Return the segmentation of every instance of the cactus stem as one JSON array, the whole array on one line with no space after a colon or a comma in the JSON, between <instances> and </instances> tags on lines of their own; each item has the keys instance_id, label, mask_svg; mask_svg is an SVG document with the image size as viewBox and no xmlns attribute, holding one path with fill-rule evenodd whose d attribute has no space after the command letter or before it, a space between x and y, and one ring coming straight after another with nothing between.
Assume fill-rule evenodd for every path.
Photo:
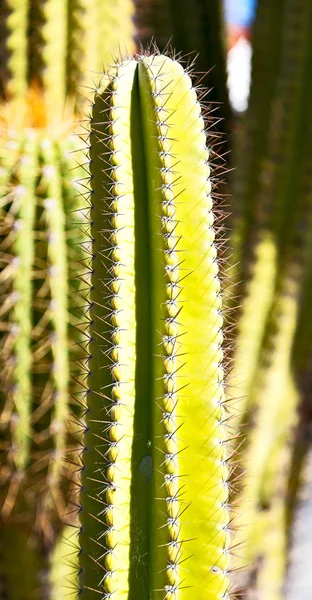
<instances>
[{"instance_id":1,"label":"cactus stem","mask_svg":"<svg viewBox=\"0 0 312 600\"><path fill-rule=\"evenodd\" d=\"M92 251L89 368L81 496L81 596L90 599L99 591L106 597L143 599L147 597L185 600L190 594L200 600L208 595L217 600L226 597L229 584L229 539L227 443L224 402L221 299L213 222L210 176L204 121L190 78L178 63L166 57L154 55L121 62L110 76L105 76L95 97L90 139L91 231Z\"/></svg>"}]
</instances>

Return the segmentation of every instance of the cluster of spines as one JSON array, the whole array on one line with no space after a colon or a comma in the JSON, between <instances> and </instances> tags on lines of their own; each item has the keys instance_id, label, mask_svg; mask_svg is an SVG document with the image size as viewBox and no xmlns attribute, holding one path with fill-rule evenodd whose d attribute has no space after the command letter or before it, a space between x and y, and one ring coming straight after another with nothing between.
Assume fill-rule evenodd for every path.
<instances>
[{"instance_id":1,"label":"cluster of spines","mask_svg":"<svg viewBox=\"0 0 312 600\"><path fill-rule=\"evenodd\" d=\"M163 249L166 280L166 288L165 335L163 335L164 387L164 394L162 407L162 413L164 428L164 458L163 462L164 476L164 485L166 493L167 527L169 536L168 543L167 584L165 588L166 598L176 598L181 582L181 576L179 565L181 558L181 542L179 517L181 510L181 488L178 465L178 459L179 449L177 441L178 429L176 414L177 410L177 379L176 374L178 367L177 358L179 351L178 316L181 309L179 302L180 276L178 262L178 251L181 257L181 249L177 249L179 241L176 232L177 222L175 218L175 197L172 152L170 140L170 128L167 123L168 115L166 108L166 97L162 89L161 78L161 73L155 77L151 71L153 105L158 136L162 198L162 232L164 243Z\"/></svg>"}]
</instances>

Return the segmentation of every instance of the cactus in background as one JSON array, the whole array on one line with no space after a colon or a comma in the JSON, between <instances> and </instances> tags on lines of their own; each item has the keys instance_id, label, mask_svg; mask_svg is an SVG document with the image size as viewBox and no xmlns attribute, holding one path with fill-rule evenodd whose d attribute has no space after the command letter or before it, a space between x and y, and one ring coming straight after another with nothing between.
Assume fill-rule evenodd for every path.
<instances>
[{"instance_id":1,"label":"cactus in background","mask_svg":"<svg viewBox=\"0 0 312 600\"><path fill-rule=\"evenodd\" d=\"M103 65L112 61L112 56L121 51L131 54L134 50L134 29L133 18L134 8L132 0L117 0L113 3L109 0L28 0L5 0L1 18L0 54L2 58L2 66L0 70L0 91L5 98L22 102L29 85L43 91L50 121L63 114L65 100L68 96L76 103L78 85L83 84L89 85L94 72L101 70Z\"/></svg>"},{"instance_id":2,"label":"cactus in background","mask_svg":"<svg viewBox=\"0 0 312 600\"><path fill-rule=\"evenodd\" d=\"M81 492L80 571L81 598L91 599L99 596L131 597L219 599L228 597L229 579L230 529L228 503L228 451L224 400L221 302L212 208L209 159L201 110L189 76L178 63L160 54L121 62L110 76L105 76L95 96L90 134L91 236L90 270L91 284L89 364Z\"/></svg>"},{"instance_id":3,"label":"cactus in background","mask_svg":"<svg viewBox=\"0 0 312 600\"><path fill-rule=\"evenodd\" d=\"M297 411L301 401L300 382L294 356L298 354L298 338L296 334L300 321L302 297L306 294L305 274L309 268L310 230L311 195L309 185L311 169L311 128L306 126L306 115L312 100L312 90L309 80L309 68L312 58L312 48L310 32L312 24L312 8L309 0L291 1L274 4L260 0L255 28L255 47L254 58L255 80L246 121L254 147L253 151L245 146L246 160L241 160L241 173L237 173L237 188L243 191L244 204L241 221L237 221L236 235L241 245L235 256L244 256L240 275L245 281L245 292L236 342L236 352L232 385L240 399L239 406L243 412L238 419L245 429L249 424L242 461L246 468L242 489L238 499L240 513L239 524L245 524L244 539L250 539L250 544L243 553L248 562L253 561L252 578L256 583L256 597L278 599L282 597L283 578L287 562L287 549L289 542L289 492L288 481L290 466L295 459L294 432L298 420ZM265 25L271 33L266 42L272 39L274 73L269 66L269 74L262 73L256 61L266 59L266 50L257 51L259 36ZM269 527L271 540L279 540L278 577L276 571L274 581L268 576L273 558L270 546L267 541ZM272 522L275 506L279 506L278 514L283 515L273 531ZM300 339L303 347L309 333L301 329ZM246 268L252 273L246 284ZM276 17L277 4L280 10L278 23ZM264 97L259 92L260 79ZM240 532L237 542L243 537ZM305 352L302 348L301 361Z\"/></svg>"},{"instance_id":4,"label":"cactus in background","mask_svg":"<svg viewBox=\"0 0 312 600\"><path fill-rule=\"evenodd\" d=\"M161 51L171 44L175 52L190 56L194 61L195 68L201 75L201 83L209 93L206 98L210 104L211 114L215 114L215 130L228 134L222 140L224 149L228 142L228 135L230 131L231 111L226 83L227 76L226 69L225 35L222 10L222 3L218 0L136 0L137 11L136 18L138 29L138 37L144 46L150 43L150 38L154 38L158 47ZM220 110L216 112L217 107L220 103Z\"/></svg>"},{"instance_id":5,"label":"cactus in background","mask_svg":"<svg viewBox=\"0 0 312 600\"><path fill-rule=\"evenodd\" d=\"M11 97L22 97L27 88L27 30L28 24L27 20L28 6L28 0L4 0L1 7L0 28L0 54L1 58L0 75L0 92L6 96Z\"/></svg>"},{"instance_id":6,"label":"cactus in background","mask_svg":"<svg viewBox=\"0 0 312 600\"><path fill-rule=\"evenodd\" d=\"M277 75L280 71L282 38L286 0L280 0L274 3L264 0L259 0L257 8L257 12L253 30L252 82L249 104L245 118L244 127L234 146L234 157L233 164L237 165L232 181L233 193L234 224L232 238L233 253L232 260L236 272L234 277L239 284L238 293L243 297L237 323L235 361L231 384L234 393L239 399L238 419L245 415L251 395L251 387L256 374L267 321L274 296L277 271L277 246L276 231L273 224L277 210L274 200L276 189L276 169L275 158L284 147L285 141L275 130L276 123L272 116L272 112L282 99L277 96ZM271 41L263 45L263 39Z\"/></svg>"},{"instance_id":7,"label":"cactus in background","mask_svg":"<svg viewBox=\"0 0 312 600\"><path fill-rule=\"evenodd\" d=\"M58 600L65 598L68 600L76 600L78 597L78 554L79 550L78 539L78 533L77 529L70 526L65 526L59 535L56 541L55 546L51 555L49 573L48 579L50 588L50 600Z\"/></svg>"},{"instance_id":8,"label":"cactus in background","mask_svg":"<svg viewBox=\"0 0 312 600\"><path fill-rule=\"evenodd\" d=\"M70 361L79 359L80 350L74 348L75 341L79 342L79 335L73 331L80 320L78 312L82 302L74 291L77 287L75 280L81 269L77 261L81 258L81 251L74 245L83 239L83 233L79 233L79 213L73 214L82 204L74 182L75 173L71 172L75 159L67 154L78 142L64 139L59 141L48 139L44 131L28 129L23 133L5 141L5 152L1 157L1 173L0 252L1 272L0 285L2 302L0 347L2 389L1 394L1 516L4 521L21 520L26 511L30 511L34 529L50 544L54 539L53 522L65 519L68 496L66 477L72 470L64 461L73 444L69 440L76 427L68 421L73 408L72 394L76 391L70 377L80 370L80 366L70 367Z\"/></svg>"},{"instance_id":9,"label":"cactus in background","mask_svg":"<svg viewBox=\"0 0 312 600\"><path fill-rule=\"evenodd\" d=\"M1 417L1 426L11 431L8 444L8 462L5 466L6 470L11 462L16 475L12 478L9 470L7 474L11 492L4 504L4 511L9 510L22 480L29 456L31 428L31 341L32 319L31 315L32 299L32 273L34 257L35 183L37 172L37 155L36 140L34 136L17 150L19 155L14 165L10 165L13 179L3 182L1 198L1 227L2 231L1 250L2 313L1 366L2 376L7 385L1 392L7 394ZM14 147L10 152L15 159L16 151ZM15 189L10 189L13 183Z\"/></svg>"},{"instance_id":10,"label":"cactus in background","mask_svg":"<svg viewBox=\"0 0 312 600\"><path fill-rule=\"evenodd\" d=\"M64 106L66 90L66 64L67 42L67 2L63 0L35 0L30 2L29 19L28 76L28 81L33 84L44 90L47 104L47 110L50 115L57 114L62 114Z\"/></svg>"},{"instance_id":11,"label":"cactus in background","mask_svg":"<svg viewBox=\"0 0 312 600\"><path fill-rule=\"evenodd\" d=\"M69 95L76 96L77 92L77 85L83 83L94 88L94 81L99 78L98 72L102 71L104 65L109 65L120 52L130 54L134 52L134 6L132 0L117 0L113 2L109 0L69 0L68 21L68 41L69 45L67 61L67 89Z\"/></svg>"}]
</instances>

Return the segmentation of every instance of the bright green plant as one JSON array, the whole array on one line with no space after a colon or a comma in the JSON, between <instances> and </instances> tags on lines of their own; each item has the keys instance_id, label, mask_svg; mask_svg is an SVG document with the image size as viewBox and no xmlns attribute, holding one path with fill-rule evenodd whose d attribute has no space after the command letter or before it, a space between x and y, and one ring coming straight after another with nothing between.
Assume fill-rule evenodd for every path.
<instances>
[{"instance_id":1,"label":"bright green plant","mask_svg":"<svg viewBox=\"0 0 312 600\"><path fill-rule=\"evenodd\" d=\"M228 502L228 451L224 397L221 300L212 206L209 160L202 112L189 76L179 63L160 54L122 61L109 76L105 76L95 96L92 115L90 141L91 230L92 248L90 260L91 272L89 371L86 405L80 516L80 576L81 598L148 598L220 600L228 597L229 581L230 528Z\"/></svg>"}]
</instances>

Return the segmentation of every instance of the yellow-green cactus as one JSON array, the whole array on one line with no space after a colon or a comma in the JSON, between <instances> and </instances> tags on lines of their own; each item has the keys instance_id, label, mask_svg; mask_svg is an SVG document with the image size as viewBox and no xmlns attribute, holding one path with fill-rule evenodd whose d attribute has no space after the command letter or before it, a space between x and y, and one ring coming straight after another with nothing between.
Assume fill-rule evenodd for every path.
<instances>
[{"instance_id":1,"label":"yellow-green cactus","mask_svg":"<svg viewBox=\"0 0 312 600\"><path fill-rule=\"evenodd\" d=\"M90 146L91 226L92 251L90 259L91 275L89 367L81 489L80 580L82 598L148 598L220 600L228 597L230 544L228 498L228 454L225 421L221 299L212 207L209 160L202 112L189 76L177 62L159 54L124 61L105 77L95 96L91 124Z\"/></svg>"}]
</instances>

